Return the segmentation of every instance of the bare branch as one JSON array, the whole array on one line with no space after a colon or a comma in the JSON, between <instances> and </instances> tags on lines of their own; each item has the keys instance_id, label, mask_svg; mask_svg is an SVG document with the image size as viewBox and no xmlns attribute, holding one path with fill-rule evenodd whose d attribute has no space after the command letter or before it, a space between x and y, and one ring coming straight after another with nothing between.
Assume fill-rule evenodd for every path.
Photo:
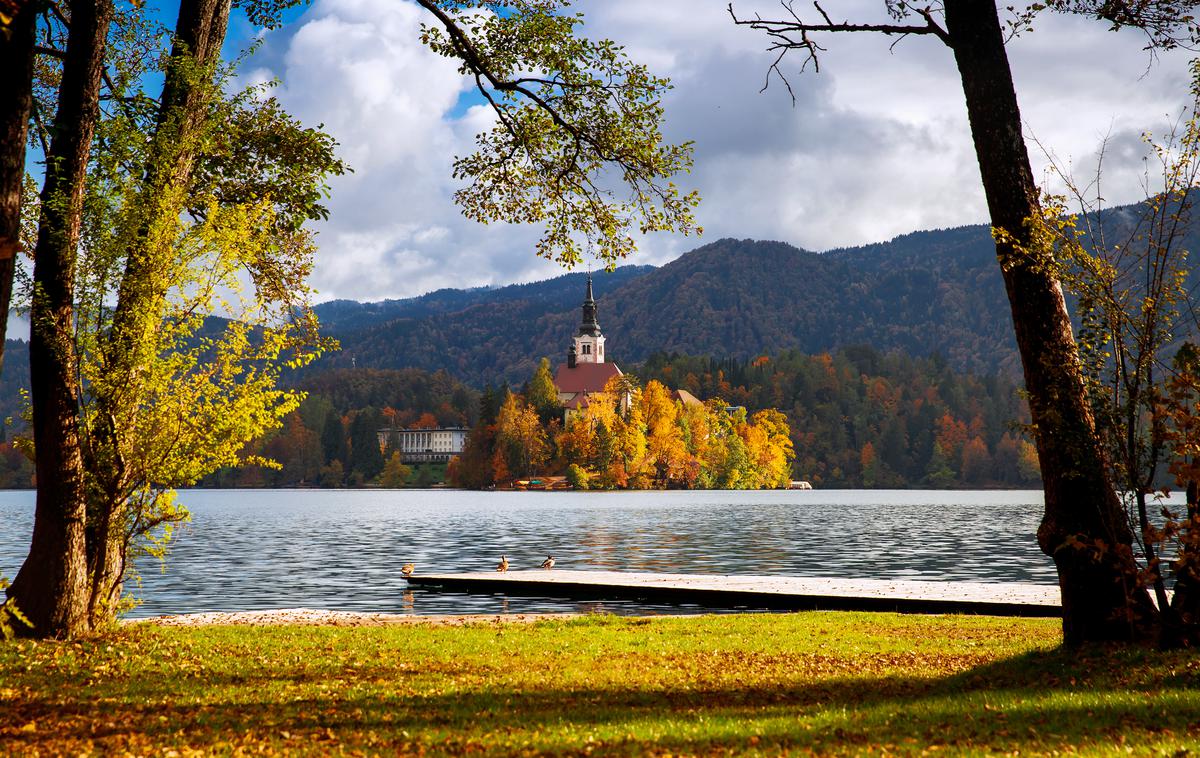
<instances>
[{"instance_id":1,"label":"bare branch","mask_svg":"<svg viewBox=\"0 0 1200 758\"><path fill-rule=\"evenodd\" d=\"M736 24L766 32L770 35L786 39L788 34L800 33L801 39L792 43L795 47L807 48L807 35L811 33L841 33L870 32L888 35L934 35L949 46L951 41L948 34L936 21L930 8L917 11L926 23L922 25L906 24L858 24L847 21L834 22L817 2L813 4L823 20L819 23L805 22L795 13L791 0L783 0L782 4L791 19L778 21L765 20L757 16L753 19L738 18L731 2L726 8Z\"/></svg>"},{"instance_id":2,"label":"bare branch","mask_svg":"<svg viewBox=\"0 0 1200 758\"><path fill-rule=\"evenodd\" d=\"M847 21L835 22L817 0L812 3L820 22L805 21L796 11L792 0L781 0L781 5L788 18L781 20L766 20L757 15L752 19L738 17L731 1L726 9L736 25L746 26L765 33L772 41L766 50L779 53L768 69L761 92L768 89L772 73L785 84L794 106L796 98L788 77L779 66L791 50L803 50L805 55L800 67L802 73L811 64L815 72L820 72L819 54L826 50L810 35L820 33L852 33L856 32L877 33L898 37L889 47L889 51L910 35L933 35L950 47L949 34L937 22L930 7L915 11L926 22L922 25L910 24L858 24Z\"/></svg>"}]
</instances>

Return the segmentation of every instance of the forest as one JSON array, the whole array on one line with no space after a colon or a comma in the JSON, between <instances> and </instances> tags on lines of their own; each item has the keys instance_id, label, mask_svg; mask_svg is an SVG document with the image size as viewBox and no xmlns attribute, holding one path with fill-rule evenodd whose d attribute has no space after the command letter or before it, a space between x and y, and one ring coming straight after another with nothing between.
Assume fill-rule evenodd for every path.
<instances>
[{"instance_id":1,"label":"forest","mask_svg":"<svg viewBox=\"0 0 1200 758\"><path fill-rule=\"evenodd\" d=\"M795 458L788 475L819 487L936 488L1035 487L1039 482L1036 452L1023 431L1029 415L1016 383L1002 374L977 376L956 371L941 357L921 358L859 346L810 356L793 350L749 360L657 354L627 373L638 381L687 391L701 400L721 399L725 406L743 407L747 416L777 408L786 421ZM199 486L224 487L361 486L379 482L392 451L378 448L377 429L469 426L498 414L508 387L498 384L480 392L444 373L418 370L341 369L304 376L295 387L308 393L298 409L287 416L282 428L254 442L247 452L277 461L281 467L251 466L221 469L202 480ZM0 483L13 489L33 486L33 464L8 440L0 444ZM443 467L415 467L405 480L410 486L444 481Z\"/></svg>"},{"instance_id":2,"label":"forest","mask_svg":"<svg viewBox=\"0 0 1200 758\"><path fill-rule=\"evenodd\" d=\"M521 394L487 392L481 402L481 419L469 436L463 454L452 461L447 474L454 485L476 489L509 486L514 479L561 474L577 489L766 489L788 487L793 453L787 421L777 410L763 409L748 416L745 408L732 407L719 398L684 403L654 379L642 386L630 375L613 376L602 392L590 393L578 409L564 414L551 378L548 361L544 358Z\"/></svg>"},{"instance_id":3,"label":"forest","mask_svg":"<svg viewBox=\"0 0 1200 758\"><path fill-rule=\"evenodd\" d=\"M940 355L924 358L862 346L812 355L793 350L747 359L703 357L658 353L627 371L642 382L656 381L671 389L684 389L702 400L718 398L751 414L773 408L784 413L795 455L791 476L821 487L937 488L1034 487L1040 482L1035 451L1022 426L1028 422L1028 410L1015 381L1003 373L975 375L956 370ZM279 462L279 469L259 465L222 469L204 478L198 486L225 487L359 486L378 482L392 451L373 451L367 442L380 427L474 426L481 414L481 392L441 370L346 368L291 374L291 386L308 394L298 409L287 416L282 428L252 443L248 452ZM2 411L14 421L0 447L0 485L9 488L33 487L33 465L11 439L22 430L20 389L2 384L10 401ZM411 485L444 481L444 466L410 470L406 481ZM25 343L10 341L6 364L12 369L26 364ZM497 384L485 389L496 395L508 385Z\"/></svg>"},{"instance_id":4,"label":"forest","mask_svg":"<svg viewBox=\"0 0 1200 758\"><path fill-rule=\"evenodd\" d=\"M917 358L897 352L883 353L864 346L810 356L792 351L743 361L655 355L640 368L640 376L686 390L700 398L719 396L750 411L778 407L787 418L795 452L794 476L820 487L931 488L1027 487L1040 483L1036 451L1023 432L1029 414L1015 382L1003 375L979 376L956 372L941 357Z\"/></svg>"}]
</instances>

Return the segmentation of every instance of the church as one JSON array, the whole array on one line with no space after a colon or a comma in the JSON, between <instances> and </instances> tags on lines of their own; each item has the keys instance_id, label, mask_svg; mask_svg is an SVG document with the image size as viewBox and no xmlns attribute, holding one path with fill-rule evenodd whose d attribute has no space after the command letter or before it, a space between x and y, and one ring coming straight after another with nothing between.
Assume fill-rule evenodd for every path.
<instances>
[{"instance_id":1,"label":"church","mask_svg":"<svg viewBox=\"0 0 1200 758\"><path fill-rule=\"evenodd\" d=\"M589 273L585 299L582 305L582 322L569 350L565 365L560 365L554 379L559 401L564 407L568 418L585 404L589 394L602 392L610 378L623 374L615 363L606 361L605 339L597 321L597 308L593 294L592 279Z\"/></svg>"}]
</instances>

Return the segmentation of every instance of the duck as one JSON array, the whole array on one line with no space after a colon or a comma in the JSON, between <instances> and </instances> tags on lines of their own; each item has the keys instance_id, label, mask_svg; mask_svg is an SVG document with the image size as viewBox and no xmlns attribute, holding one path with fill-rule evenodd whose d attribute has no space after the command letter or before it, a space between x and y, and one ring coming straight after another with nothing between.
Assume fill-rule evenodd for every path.
<instances>
[{"instance_id":1,"label":"duck","mask_svg":"<svg viewBox=\"0 0 1200 758\"><path fill-rule=\"evenodd\" d=\"M509 566L509 562L506 556L502 555L499 563L496 568L496 572L506 572Z\"/></svg>"},{"instance_id":2,"label":"duck","mask_svg":"<svg viewBox=\"0 0 1200 758\"><path fill-rule=\"evenodd\" d=\"M403 565L401 569L402 575L406 578L411 576L415 570L415 564L411 563L408 563Z\"/></svg>"},{"instance_id":3,"label":"duck","mask_svg":"<svg viewBox=\"0 0 1200 758\"><path fill-rule=\"evenodd\" d=\"M555 558L551 556L547 556L547 558L541 563L541 568L548 570L553 568L555 564Z\"/></svg>"}]
</instances>

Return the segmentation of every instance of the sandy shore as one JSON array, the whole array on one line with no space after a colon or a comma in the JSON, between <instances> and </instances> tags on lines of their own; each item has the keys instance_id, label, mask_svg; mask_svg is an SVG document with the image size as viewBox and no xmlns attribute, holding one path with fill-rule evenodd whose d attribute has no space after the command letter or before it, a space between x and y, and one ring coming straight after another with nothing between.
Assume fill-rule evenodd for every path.
<instances>
[{"instance_id":1,"label":"sandy shore","mask_svg":"<svg viewBox=\"0 0 1200 758\"><path fill-rule=\"evenodd\" d=\"M352 612L296 608L287 609L228 612L211 612L161 616L125 620L125 624L149 624L165 626L208 625L308 625L357 627L405 624L447 626L487 623L526 623L549 619L575 618L581 614L569 613L554 614L454 615L426 615Z\"/></svg>"}]
</instances>

